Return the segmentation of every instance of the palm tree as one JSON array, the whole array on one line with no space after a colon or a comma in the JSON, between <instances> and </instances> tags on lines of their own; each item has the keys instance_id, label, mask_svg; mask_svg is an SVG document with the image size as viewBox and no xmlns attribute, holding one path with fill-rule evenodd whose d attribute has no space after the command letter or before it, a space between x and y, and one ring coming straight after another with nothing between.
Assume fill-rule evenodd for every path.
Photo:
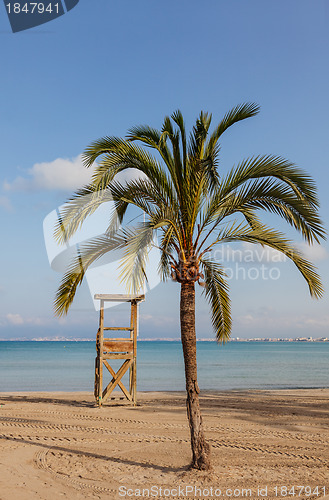
<instances>
[{"instance_id":1,"label":"palm tree","mask_svg":"<svg viewBox=\"0 0 329 500\"><path fill-rule=\"evenodd\" d=\"M218 169L219 139L226 130L236 123L257 114L260 109L255 103L244 103L230 110L210 134L211 114L201 112L187 140L182 112L178 111L165 118L161 131L147 126L139 126L131 129L126 138L105 137L92 143L86 150L83 157L85 166L90 167L99 159L90 184L76 193L68 202L55 231L57 239L62 242L71 237L87 217L106 201L113 199L116 209L104 234L82 245L79 256L73 261L63 278L55 299L56 315L66 314L88 267L107 252L121 248L124 252L121 273L122 279L129 283L132 291L139 290L144 279L147 256L157 234L160 253L159 271L163 280L171 278L180 284L180 325L185 367L187 399L187 412L191 435L192 467L207 470L210 466L210 448L205 439L199 404L199 389L197 379L195 315L195 283L201 285L211 308L212 323L218 341L225 342L229 337L231 330L230 303L225 268L214 259L213 251L218 245L228 242L247 242L269 247L281 252L293 262L307 282L311 296L318 298L322 295L322 286L315 269L301 254L284 234L263 224L257 214L262 210L277 214L298 231L309 244L319 241L325 234L318 212L318 202L315 185L311 178L289 161L277 156L259 156L245 159L225 175ZM145 216L132 228L121 226L127 209L132 204ZM141 177L118 183L116 174L130 168L139 170Z\"/></svg>"}]
</instances>

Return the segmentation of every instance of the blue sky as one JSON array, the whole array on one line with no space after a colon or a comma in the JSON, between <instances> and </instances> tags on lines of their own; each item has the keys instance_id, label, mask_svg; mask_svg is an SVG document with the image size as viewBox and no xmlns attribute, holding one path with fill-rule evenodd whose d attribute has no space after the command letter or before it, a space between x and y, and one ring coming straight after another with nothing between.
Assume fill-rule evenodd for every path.
<instances>
[{"instance_id":1,"label":"blue sky","mask_svg":"<svg viewBox=\"0 0 329 500\"><path fill-rule=\"evenodd\" d=\"M2 231L0 289L0 338L39 338L56 336L94 338L99 314L94 310L87 285L83 285L68 316L60 321L53 316L52 302L61 276L50 268L43 238L43 221L47 214L63 203L74 189L84 184L90 174L82 169L78 156L91 141L105 135L123 136L131 126L144 123L160 128L164 116L180 108L189 127L201 110L212 112L214 122L218 122L226 111L240 102L255 101L261 105L261 114L236 126L223 135L220 167L224 172L244 157L266 153L284 156L311 174L318 185L322 219L328 229L329 207L327 192L329 150L328 145L329 117L328 85L329 7L324 0L315 2L300 0L266 2L255 0L229 2L220 0L199 2L192 0L159 2L139 1L81 0L76 7L60 18L42 26L15 34L11 32L4 6L0 8L1 111L0 116L1 146L0 213ZM328 293L319 301L312 300L300 275L289 263L274 263L265 258L265 265L279 268L279 279L252 279L255 274L230 280L233 318L233 337L264 337L329 336ZM173 283L165 283L153 289L141 307L140 338L179 337L179 286ZM317 266L326 290L328 286L329 255L328 245L304 250ZM208 305L198 297L197 325L199 337L212 337ZM121 307L109 310L111 323L124 322L125 310ZM266 218L272 223L300 242L300 238L276 218ZM227 266L234 268L232 257Z\"/></svg>"}]
</instances>

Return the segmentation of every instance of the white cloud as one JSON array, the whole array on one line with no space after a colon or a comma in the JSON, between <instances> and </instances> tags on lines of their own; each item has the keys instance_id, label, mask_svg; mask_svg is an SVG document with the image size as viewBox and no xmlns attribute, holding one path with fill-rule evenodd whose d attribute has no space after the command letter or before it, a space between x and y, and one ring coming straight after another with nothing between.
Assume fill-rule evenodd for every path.
<instances>
[{"instance_id":1,"label":"white cloud","mask_svg":"<svg viewBox=\"0 0 329 500\"><path fill-rule=\"evenodd\" d=\"M258 244L254 244L247 242L243 242L242 246L244 251L244 262L260 262L258 263L266 262L281 262L286 260L286 257L280 252L268 246L262 246Z\"/></svg>"},{"instance_id":2,"label":"white cloud","mask_svg":"<svg viewBox=\"0 0 329 500\"><path fill-rule=\"evenodd\" d=\"M6 316L6 318L9 324L16 325L20 325L24 324L24 321L21 315L20 314L16 314L8 313Z\"/></svg>"},{"instance_id":3,"label":"white cloud","mask_svg":"<svg viewBox=\"0 0 329 500\"><path fill-rule=\"evenodd\" d=\"M304 321L306 327L309 326L324 327L329 328L329 316L327 315L325 316L319 317L313 318L315 317L309 318L311 317L306 318Z\"/></svg>"},{"instance_id":4,"label":"white cloud","mask_svg":"<svg viewBox=\"0 0 329 500\"><path fill-rule=\"evenodd\" d=\"M27 177L18 176L12 183L4 182L4 189L8 191L27 191L50 190L67 190L72 191L90 182L93 171L92 167L88 169L83 166L81 156L71 159L59 158L51 162L36 163L32 168L27 171Z\"/></svg>"},{"instance_id":5,"label":"white cloud","mask_svg":"<svg viewBox=\"0 0 329 500\"><path fill-rule=\"evenodd\" d=\"M38 332L38 326L44 330L45 326L49 332L60 329L65 329L65 331L73 327L84 327L88 324L92 329L94 325L94 316L91 310L84 314L87 311L83 311L79 311L79 315L74 315L70 317L60 318L49 316L28 316L24 314L16 313L8 313L0 316L0 331L10 326L8 325L20 328L30 327L35 328L35 332Z\"/></svg>"},{"instance_id":6,"label":"white cloud","mask_svg":"<svg viewBox=\"0 0 329 500\"><path fill-rule=\"evenodd\" d=\"M73 191L89 183L94 171L94 167L86 168L83 165L81 155L71 159L63 158L59 158L51 162L36 163L32 168L27 170L27 177L19 176L11 182L4 182L3 187L5 191L25 191L58 190ZM147 177L136 169L128 169L117 175L116 180L123 183ZM0 196L0 206L10 209L10 203L8 199Z\"/></svg>"},{"instance_id":7,"label":"white cloud","mask_svg":"<svg viewBox=\"0 0 329 500\"><path fill-rule=\"evenodd\" d=\"M115 180L120 183L123 184L127 183L131 181L142 180L148 179L147 175L137 169L133 168L129 168L125 170L120 172L116 175Z\"/></svg>"},{"instance_id":8,"label":"white cloud","mask_svg":"<svg viewBox=\"0 0 329 500\"><path fill-rule=\"evenodd\" d=\"M302 252L305 257L313 262L322 261L328 259L329 255L326 249L326 248L319 244L309 245L306 243L301 243L297 246Z\"/></svg>"},{"instance_id":9,"label":"white cloud","mask_svg":"<svg viewBox=\"0 0 329 500\"><path fill-rule=\"evenodd\" d=\"M5 210L10 211L12 210L12 206L9 199L5 196L0 196L0 207L4 208Z\"/></svg>"},{"instance_id":10,"label":"white cloud","mask_svg":"<svg viewBox=\"0 0 329 500\"><path fill-rule=\"evenodd\" d=\"M17 313L13 314L14 313L9 313L5 315L6 322L12 325L36 325L34 326L47 324L49 321L46 320L39 317L31 317L25 318L21 316L21 315Z\"/></svg>"}]
</instances>

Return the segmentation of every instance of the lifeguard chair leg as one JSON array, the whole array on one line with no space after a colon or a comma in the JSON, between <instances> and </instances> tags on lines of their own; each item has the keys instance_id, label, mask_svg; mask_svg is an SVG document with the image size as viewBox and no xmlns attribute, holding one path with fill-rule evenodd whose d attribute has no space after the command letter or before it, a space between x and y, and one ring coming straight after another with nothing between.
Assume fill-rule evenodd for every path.
<instances>
[{"instance_id":1,"label":"lifeguard chair leg","mask_svg":"<svg viewBox=\"0 0 329 500\"><path fill-rule=\"evenodd\" d=\"M110 382L104 390L102 396L102 401L104 402L110 395L116 386L120 383L121 379L128 369L134 360L130 359L126 359L118 371L118 372L114 373L112 380ZM125 387L123 386L125 390L123 391L128 398L130 400L129 394ZM106 363L105 361L104 364Z\"/></svg>"}]
</instances>

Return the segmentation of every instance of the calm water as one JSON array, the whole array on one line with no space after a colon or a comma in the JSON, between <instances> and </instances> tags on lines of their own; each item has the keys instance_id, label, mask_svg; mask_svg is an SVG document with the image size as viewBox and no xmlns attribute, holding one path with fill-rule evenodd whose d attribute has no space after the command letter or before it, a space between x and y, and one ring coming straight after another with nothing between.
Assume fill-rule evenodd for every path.
<instances>
[{"instance_id":1,"label":"calm water","mask_svg":"<svg viewBox=\"0 0 329 500\"><path fill-rule=\"evenodd\" d=\"M329 343L293 343L283 342L275 343L259 342L247 343L231 342L224 346L220 346L213 342L198 342L198 368L200 388L217 390L240 389L307 388L329 387ZM0 342L0 391L93 391L94 375L95 342ZM138 342L137 374L138 390L185 390L182 350L179 342L154 341L154 342Z\"/></svg>"}]
</instances>

